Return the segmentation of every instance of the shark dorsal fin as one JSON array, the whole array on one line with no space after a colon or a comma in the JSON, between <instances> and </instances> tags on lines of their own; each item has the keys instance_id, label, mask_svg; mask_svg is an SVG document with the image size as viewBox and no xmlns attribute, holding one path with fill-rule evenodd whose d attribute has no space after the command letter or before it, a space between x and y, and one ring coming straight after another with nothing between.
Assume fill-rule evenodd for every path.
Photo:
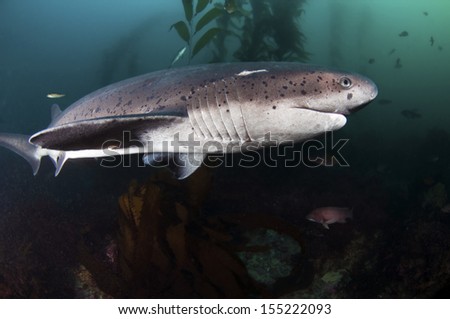
<instances>
[{"instance_id":1,"label":"shark dorsal fin","mask_svg":"<svg viewBox=\"0 0 450 319\"><path fill-rule=\"evenodd\" d=\"M54 121L62 112L58 104L53 104L51 107L51 120Z\"/></svg>"}]
</instances>

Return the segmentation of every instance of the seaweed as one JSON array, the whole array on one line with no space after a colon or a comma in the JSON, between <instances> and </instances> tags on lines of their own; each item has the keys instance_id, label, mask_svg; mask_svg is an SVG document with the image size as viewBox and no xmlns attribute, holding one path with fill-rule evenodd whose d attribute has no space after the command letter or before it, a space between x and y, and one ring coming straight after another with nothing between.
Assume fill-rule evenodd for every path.
<instances>
[{"instance_id":1,"label":"seaweed","mask_svg":"<svg viewBox=\"0 0 450 319\"><path fill-rule=\"evenodd\" d=\"M300 289L307 285L311 277L303 252L299 229L274 216L256 213L229 213L208 216L203 204L209 193L212 181L211 171L203 166L191 178L181 181L174 179L169 172L163 171L151 177L146 183L140 184L136 181L132 181L127 192L119 198L120 213L118 219L119 230L115 241L117 249L117 259L113 258L115 265L106 262L84 244L79 247L79 256L82 266L76 273L79 279L86 287L86 295L126 298L130 297L153 298L179 298L184 297L213 298L276 297L284 293ZM267 266L272 269L268 273ZM264 259L264 263L257 262Z\"/></svg>"},{"instance_id":2,"label":"seaweed","mask_svg":"<svg viewBox=\"0 0 450 319\"><path fill-rule=\"evenodd\" d=\"M231 56L240 61L298 61L303 62L309 60L309 54L304 47L306 36L301 32L299 20L304 12L303 7L306 0L235 0L215 3L212 9L199 19L194 29L193 22L193 1L183 0L186 21L179 21L170 27L177 30L178 34L187 44L191 52L190 59L209 43L213 43L214 47L211 51L213 55L211 62L224 62L228 59L226 41L229 36L236 38L239 43L239 47ZM199 26L202 28L209 23L215 21L218 27L211 27L192 49L192 42ZM201 23L204 19L205 23Z\"/></svg>"},{"instance_id":3,"label":"seaweed","mask_svg":"<svg viewBox=\"0 0 450 319\"><path fill-rule=\"evenodd\" d=\"M242 46L233 54L238 60L245 61L267 60L286 61L308 61L309 55L304 48L305 37L301 30L298 22L304 11L302 7L306 0L287 0L283 1L267 0L250 0L249 2L252 8L252 15L245 17L244 22L243 31L240 41Z\"/></svg>"},{"instance_id":4,"label":"seaweed","mask_svg":"<svg viewBox=\"0 0 450 319\"><path fill-rule=\"evenodd\" d=\"M214 6L205 12L203 11L211 5L212 0L197 0L194 10L194 0L182 0L186 21L181 20L171 25L170 30L175 29L180 38L185 42L189 53L188 54L189 64L193 57L197 54L209 43L213 40L215 36L221 32L221 28L213 27L205 31L204 27L214 20L221 16L225 13L224 9L217 6ZM173 65L180 57L180 53L172 63ZM203 31L204 31L201 36L198 35ZM178 52L183 52L183 49Z\"/></svg>"}]
</instances>

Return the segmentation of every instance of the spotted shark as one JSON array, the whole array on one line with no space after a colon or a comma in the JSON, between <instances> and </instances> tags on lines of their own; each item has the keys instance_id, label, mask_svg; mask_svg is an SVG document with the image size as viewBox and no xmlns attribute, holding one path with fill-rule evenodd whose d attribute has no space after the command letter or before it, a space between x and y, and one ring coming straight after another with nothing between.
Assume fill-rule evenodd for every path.
<instances>
[{"instance_id":1,"label":"spotted shark","mask_svg":"<svg viewBox=\"0 0 450 319\"><path fill-rule=\"evenodd\" d=\"M377 87L370 79L358 74L330 69L325 67L289 62L249 62L200 65L162 70L128 79L102 88L80 99L63 111L56 105L52 105L52 121L47 128L30 136L18 134L0 133L0 145L14 151L28 161L36 176L42 157L49 156L56 168L55 177L68 159L97 158L141 153L145 163L150 164L164 155L186 160L174 170L177 178L185 178L194 172L201 164L205 156L211 153L226 153L244 150L246 146L262 143L269 133L272 141L282 143L288 141L302 141L323 133L341 128L346 124L346 116L371 102L377 95Z\"/></svg>"}]
</instances>

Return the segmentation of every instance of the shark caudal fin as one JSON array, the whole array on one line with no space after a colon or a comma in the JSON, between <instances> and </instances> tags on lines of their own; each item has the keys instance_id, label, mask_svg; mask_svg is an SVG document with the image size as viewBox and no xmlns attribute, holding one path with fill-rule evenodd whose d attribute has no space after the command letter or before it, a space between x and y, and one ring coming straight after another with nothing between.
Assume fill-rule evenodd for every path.
<instances>
[{"instance_id":1,"label":"shark caudal fin","mask_svg":"<svg viewBox=\"0 0 450 319\"><path fill-rule=\"evenodd\" d=\"M25 135L17 134L4 133L0 133L0 145L16 153L25 159L31 166L33 170L33 174L36 175L40 167L41 155L39 151L39 147L29 143L29 136Z\"/></svg>"}]
</instances>

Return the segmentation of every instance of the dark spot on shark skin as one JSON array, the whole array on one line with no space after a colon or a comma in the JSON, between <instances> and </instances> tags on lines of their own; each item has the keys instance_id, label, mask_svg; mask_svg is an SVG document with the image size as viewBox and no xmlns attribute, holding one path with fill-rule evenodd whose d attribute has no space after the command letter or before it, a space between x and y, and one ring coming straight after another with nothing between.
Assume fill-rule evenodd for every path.
<instances>
[{"instance_id":1,"label":"dark spot on shark skin","mask_svg":"<svg viewBox=\"0 0 450 319\"><path fill-rule=\"evenodd\" d=\"M353 96L353 94L352 93L348 93L347 96L347 100L351 100Z\"/></svg>"},{"instance_id":2,"label":"dark spot on shark skin","mask_svg":"<svg viewBox=\"0 0 450 319\"><path fill-rule=\"evenodd\" d=\"M131 106L132 104L132 100L130 100L124 105Z\"/></svg>"},{"instance_id":3,"label":"dark spot on shark skin","mask_svg":"<svg viewBox=\"0 0 450 319\"><path fill-rule=\"evenodd\" d=\"M186 95L185 97L184 95L180 97L180 100L185 101L187 101Z\"/></svg>"},{"instance_id":4,"label":"dark spot on shark skin","mask_svg":"<svg viewBox=\"0 0 450 319\"><path fill-rule=\"evenodd\" d=\"M286 86L281 87L285 90L287 90L289 88Z\"/></svg>"},{"instance_id":5,"label":"dark spot on shark skin","mask_svg":"<svg viewBox=\"0 0 450 319\"><path fill-rule=\"evenodd\" d=\"M306 95L308 93L304 90L302 90L301 93L302 95Z\"/></svg>"},{"instance_id":6,"label":"dark spot on shark skin","mask_svg":"<svg viewBox=\"0 0 450 319\"><path fill-rule=\"evenodd\" d=\"M274 111L277 107L275 104L273 107L272 105L272 109L274 109Z\"/></svg>"}]
</instances>

